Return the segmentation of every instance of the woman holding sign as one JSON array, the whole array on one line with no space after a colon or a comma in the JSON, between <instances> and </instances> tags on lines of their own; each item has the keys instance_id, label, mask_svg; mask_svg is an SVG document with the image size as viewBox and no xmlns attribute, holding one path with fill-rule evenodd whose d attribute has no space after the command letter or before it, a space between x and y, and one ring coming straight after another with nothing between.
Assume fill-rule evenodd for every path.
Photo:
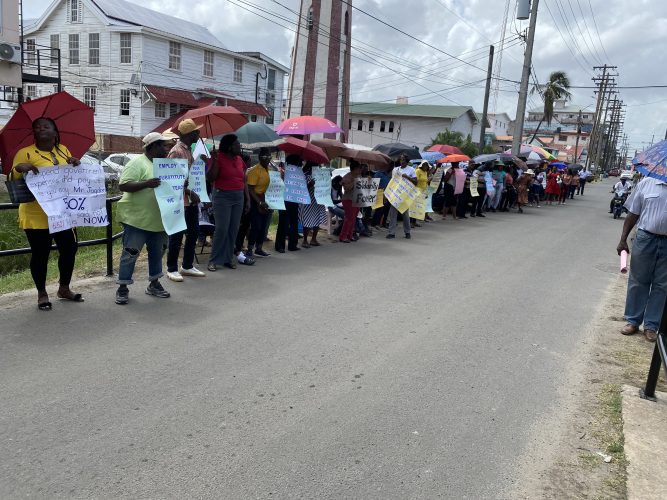
<instances>
[{"instance_id":1,"label":"woman holding sign","mask_svg":"<svg viewBox=\"0 0 667 500\"><path fill-rule=\"evenodd\" d=\"M84 302L81 294L72 292L69 287L73 272L78 245L74 228L50 234L47 216L37 201L19 204L19 227L24 230L31 248L30 271L38 293L38 309L46 311L51 310L52 306L46 288L47 266L53 240L58 248L59 287L57 298L79 302ZM55 122L49 118L42 117L35 120L32 124L34 143L19 150L15 156L9 178L16 178L17 173L22 175L30 171L39 176L39 168L60 165L79 165L79 160L73 157L67 147L61 144L58 129Z\"/></svg>"},{"instance_id":2,"label":"woman holding sign","mask_svg":"<svg viewBox=\"0 0 667 500\"><path fill-rule=\"evenodd\" d=\"M315 180L312 174L312 168L317 165L311 162L306 162L303 168L311 201L309 204L299 204L299 215L303 228L303 237L302 248L307 248L321 246L317 239L320 225L327 224L327 219L326 208L322 205L318 204L315 197ZM308 242L308 236L312 234L310 242Z\"/></svg>"}]
</instances>

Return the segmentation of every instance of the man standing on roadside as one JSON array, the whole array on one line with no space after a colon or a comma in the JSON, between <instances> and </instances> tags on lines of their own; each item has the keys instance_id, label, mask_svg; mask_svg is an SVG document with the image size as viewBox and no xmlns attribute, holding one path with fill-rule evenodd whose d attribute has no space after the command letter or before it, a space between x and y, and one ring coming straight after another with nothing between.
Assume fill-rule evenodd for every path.
<instances>
[{"instance_id":1,"label":"man standing on roadside","mask_svg":"<svg viewBox=\"0 0 667 500\"><path fill-rule=\"evenodd\" d=\"M184 190L184 213L187 230L169 235L169 245L167 255L167 276L171 281L182 282L183 276L202 277L206 275L194 266L195 249L199 232L199 210L198 205L200 201L199 196L186 186ZM188 160L188 171L194 162L191 146L199 140L201 125L197 126L192 119L187 119L180 122L177 129L179 138L177 142L171 149L167 156L169 158ZM185 235L182 264L179 273L178 262L183 236Z\"/></svg>"},{"instance_id":2,"label":"man standing on roadside","mask_svg":"<svg viewBox=\"0 0 667 500\"><path fill-rule=\"evenodd\" d=\"M585 186L588 178L590 174L586 169L582 169L579 173L579 184L577 187L577 195L583 195L584 193Z\"/></svg>"},{"instance_id":3,"label":"man standing on roadside","mask_svg":"<svg viewBox=\"0 0 667 500\"><path fill-rule=\"evenodd\" d=\"M158 280L163 276L162 259L167 248L168 238L164 228L158 203L154 191L160 184L160 180L153 176L153 158L165 158L167 151L167 138L156 132L151 132L142 139L144 153L128 162L121 175L118 188L124 193L118 204L118 217L124 228L123 239L123 249L121 255L117 283L119 287L116 292L115 299L116 304L125 305L129 300L129 290L127 286L133 283L133 275L136 262L143 247L147 246L149 283L146 294L161 298L167 298L171 295L162 286Z\"/></svg>"},{"instance_id":4,"label":"man standing on roadside","mask_svg":"<svg viewBox=\"0 0 667 500\"><path fill-rule=\"evenodd\" d=\"M399 157L400 166L396 167L393 172L393 175L404 178L416 186L417 184L417 175L415 169L409 163L409 158L404 154ZM386 238L391 239L395 238L395 233L397 224L398 210L391 204L389 211L388 218L389 230ZM410 228L411 230L409 209L402 214L403 222L403 227L406 240L411 238Z\"/></svg>"},{"instance_id":5,"label":"man standing on roadside","mask_svg":"<svg viewBox=\"0 0 667 500\"><path fill-rule=\"evenodd\" d=\"M648 177L641 181L625 205L629 212L624 223L622 234L617 249L619 255L624 250L629 252L627 238L636 223L639 229L633 244L624 318L628 322L620 332L625 335L637 334L640 325L644 323L644 335L651 343L656 340L667 295L667 181Z\"/></svg>"}]
</instances>

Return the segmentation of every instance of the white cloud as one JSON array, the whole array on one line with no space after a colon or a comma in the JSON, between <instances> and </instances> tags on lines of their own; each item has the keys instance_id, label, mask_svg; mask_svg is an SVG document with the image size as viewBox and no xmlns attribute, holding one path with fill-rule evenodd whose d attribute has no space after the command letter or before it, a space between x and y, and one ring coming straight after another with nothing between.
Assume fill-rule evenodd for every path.
<instances>
[{"instance_id":1,"label":"white cloud","mask_svg":"<svg viewBox=\"0 0 667 500\"><path fill-rule=\"evenodd\" d=\"M452 103L445 98L481 109L484 84L471 84L468 88L443 91L460 83L484 79L487 64L486 53L490 40L499 41L505 1L498 0L355 0L354 5L452 55L459 55L475 49L480 50L461 56L480 70L456 61L387 27L354 9L352 17L354 44L352 66L352 98L367 100L388 100L400 95L414 96L411 102ZM543 82L553 70L566 70L574 86L591 86L592 64L610 63L618 66L620 85L642 85L667 83L660 69L666 67L667 57L661 49L666 37L667 2L659 0L590 0L601 39L610 61L603 56L588 0L541 0L533 60L538 79ZM173 0L132 1L205 25L229 48L235 50L259 50L288 66L295 34L283 25L295 30L296 15L280 5L298 12L300 0L211 0L204 2L184 2ZM621 90L621 97L629 104L625 128L631 140L632 148L641 147L641 141L650 141L653 134L663 137L667 110L667 89ZM504 51L502 77L512 80L520 80L523 55L522 44ZM513 116L516 110L517 86L510 82L501 82L497 109ZM49 5L46 0L29 0L24 3L26 18L36 17ZM574 102L583 106L594 104L593 89L573 89ZM513 37L527 28L527 23L513 20L514 1L512 1L507 37ZM251 10L248 3L260 6L267 20L243 9L240 4ZM569 31L561 16L563 11L569 21ZM538 98L533 95L531 106L539 106ZM575 60L567 46L575 53L584 70ZM364 62L358 58L374 60L376 64ZM572 37L584 55L579 54ZM287 17L287 21L278 18L276 14ZM367 43L382 50L368 48Z\"/></svg>"}]
</instances>

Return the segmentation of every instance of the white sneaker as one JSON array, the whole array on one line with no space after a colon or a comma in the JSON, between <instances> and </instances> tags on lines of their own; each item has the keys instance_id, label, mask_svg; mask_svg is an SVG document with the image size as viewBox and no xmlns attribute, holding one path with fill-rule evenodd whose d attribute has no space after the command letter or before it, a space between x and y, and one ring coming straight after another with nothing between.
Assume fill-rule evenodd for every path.
<instances>
[{"instance_id":1,"label":"white sneaker","mask_svg":"<svg viewBox=\"0 0 667 500\"><path fill-rule=\"evenodd\" d=\"M199 277L203 277L207 275L193 266L191 269L186 269L182 267L180 269L180 275L184 276ZM181 279L182 281L182 276Z\"/></svg>"},{"instance_id":2,"label":"white sneaker","mask_svg":"<svg viewBox=\"0 0 667 500\"><path fill-rule=\"evenodd\" d=\"M169 279L175 282L181 282L183 281L183 277L178 271L172 272L167 271L169 272L166 273Z\"/></svg>"}]
</instances>

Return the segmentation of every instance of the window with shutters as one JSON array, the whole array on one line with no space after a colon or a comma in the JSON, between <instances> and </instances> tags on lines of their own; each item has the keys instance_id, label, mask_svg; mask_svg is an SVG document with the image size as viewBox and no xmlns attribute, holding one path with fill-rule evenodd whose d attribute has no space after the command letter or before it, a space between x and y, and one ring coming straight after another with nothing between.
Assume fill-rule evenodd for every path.
<instances>
[{"instance_id":1,"label":"window with shutters","mask_svg":"<svg viewBox=\"0 0 667 500\"><path fill-rule=\"evenodd\" d=\"M78 65L80 60L79 55L80 55L79 48L80 50L79 41L79 34L69 34L69 63L72 65Z\"/></svg>"},{"instance_id":2,"label":"window with shutters","mask_svg":"<svg viewBox=\"0 0 667 500\"><path fill-rule=\"evenodd\" d=\"M363 129L363 120L358 120L357 126L357 130L360 131L364 130Z\"/></svg>"},{"instance_id":3,"label":"window with shutters","mask_svg":"<svg viewBox=\"0 0 667 500\"><path fill-rule=\"evenodd\" d=\"M73 23L82 23L83 16L82 13L82 0L67 0L67 18L68 22Z\"/></svg>"},{"instance_id":4,"label":"window with shutters","mask_svg":"<svg viewBox=\"0 0 667 500\"><path fill-rule=\"evenodd\" d=\"M120 115L129 116L130 112L130 89L120 89Z\"/></svg>"},{"instance_id":5,"label":"window with shutters","mask_svg":"<svg viewBox=\"0 0 667 500\"><path fill-rule=\"evenodd\" d=\"M213 77L214 73L214 52L206 50L204 50L204 58L203 75L207 77Z\"/></svg>"},{"instance_id":6,"label":"window with shutters","mask_svg":"<svg viewBox=\"0 0 667 500\"><path fill-rule=\"evenodd\" d=\"M385 132L385 121L381 121L380 124L380 132Z\"/></svg>"},{"instance_id":7,"label":"window with shutters","mask_svg":"<svg viewBox=\"0 0 667 500\"><path fill-rule=\"evenodd\" d=\"M166 118L166 103L156 102L155 105L155 117L158 118Z\"/></svg>"},{"instance_id":8,"label":"window with shutters","mask_svg":"<svg viewBox=\"0 0 667 500\"><path fill-rule=\"evenodd\" d=\"M179 113L179 105L175 103L170 103L169 106L169 116L171 117Z\"/></svg>"},{"instance_id":9,"label":"window with shutters","mask_svg":"<svg viewBox=\"0 0 667 500\"><path fill-rule=\"evenodd\" d=\"M100 65L100 33L89 33L89 65Z\"/></svg>"},{"instance_id":10,"label":"window with shutters","mask_svg":"<svg viewBox=\"0 0 667 500\"><path fill-rule=\"evenodd\" d=\"M234 61L233 82L237 83L242 83L243 67L243 61L244 60L235 58Z\"/></svg>"},{"instance_id":11,"label":"window with shutters","mask_svg":"<svg viewBox=\"0 0 667 500\"><path fill-rule=\"evenodd\" d=\"M169 69L181 71L181 44L177 42L169 41Z\"/></svg>"},{"instance_id":12,"label":"window with shutters","mask_svg":"<svg viewBox=\"0 0 667 500\"><path fill-rule=\"evenodd\" d=\"M26 51L26 56L25 61L27 65L36 65L36 44L34 38L26 39L25 49Z\"/></svg>"},{"instance_id":13,"label":"window with shutters","mask_svg":"<svg viewBox=\"0 0 667 500\"><path fill-rule=\"evenodd\" d=\"M368 131L371 132L374 130L374 120L369 120L369 122Z\"/></svg>"},{"instance_id":14,"label":"window with shutters","mask_svg":"<svg viewBox=\"0 0 667 500\"><path fill-rule=\"evenodd\" d=\"M131 64L132 60L132 33L120 33L120 64Z\"/></svg>"},{"instance_id":15,"label":"window with shutters","mask_svg":"<svg viewBox=\"0 0 667 500\"><path fill-rule=\"evenodd\" d=\"M391 121L389 123L389 130L388 128L389 133L393 133L394 129L394 123L395 122Z\"/></svg>"},{"instance_id":16,"label":"window with shutters","mask_svg":"<svg viewBox=\"0 0 667 500\"><path fill-rule=\"evenodd\" d=\"M96 94L97 88L94 86L87 86L83 88L84 92L84 103L95 110L96 106Z\"/></svg>"},{"instance_id":17,"label":"window with shutters","mask_svg":"<svg viewBox=\"0 0 667 500\"><path fill-rule=\"evenodd\" d=\"M25 94L27 99L35 99L37 95L36 94L36 85L26 85L25 90Z\"/></svg>"},{"instance_id":18,"label":"window with shutters","mask_svg":"<svg viewBox=\"0 0 667 500\"><path fill-rule=\"evenodd\" d=\"M59 34L50 34L50 65L55 66L58 64L59 58L60 39Z\"/></svg>"}]
</instances>

